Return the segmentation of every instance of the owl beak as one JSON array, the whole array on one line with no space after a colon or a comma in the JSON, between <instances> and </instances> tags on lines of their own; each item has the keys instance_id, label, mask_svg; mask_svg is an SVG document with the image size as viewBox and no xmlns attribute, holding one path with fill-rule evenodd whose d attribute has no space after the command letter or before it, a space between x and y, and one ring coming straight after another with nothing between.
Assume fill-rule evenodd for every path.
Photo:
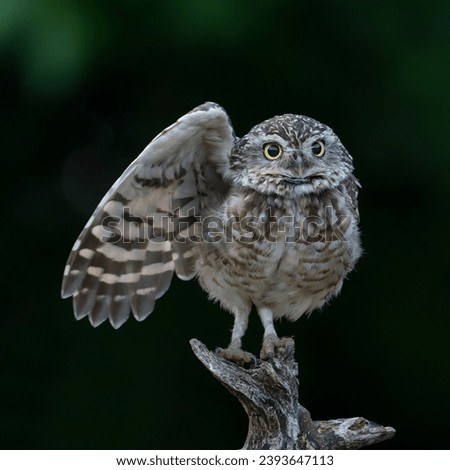
<instances>
[{"instance_id":1,"label":"owl beak","mask_svg":"<svg viewBox=\"0 0 450 470\"><path fill-rule=\"evenodd\" d=\"M305 176L305 161L302 152L299 150L292 155L293 160L289 169L291 174L284 177L284 181L290 184L295 185L300 185L309 182Z\"/></svg>"},{"instance_id":2,"label":"owl beak","mask_svg":"<svg viewBox=\"0 0 450 470\"><path fill-rule=\"evenodd\" d=\"M294 167L296 171L298 177L302 177L304 172L304 164L302 152L298 151L293 154L294 161L295 159Z\"/></svg>"}]
</instances>

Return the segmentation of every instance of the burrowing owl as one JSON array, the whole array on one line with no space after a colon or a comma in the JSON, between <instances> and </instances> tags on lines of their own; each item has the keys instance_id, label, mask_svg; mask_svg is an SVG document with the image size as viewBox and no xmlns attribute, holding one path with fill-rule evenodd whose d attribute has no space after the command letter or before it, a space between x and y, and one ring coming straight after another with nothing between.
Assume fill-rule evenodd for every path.
<instances>
[{"instance_id":1,"label":"burrowing owl","mask_svg":"<svg viewBox=\"0 0 450 470\"><path fill-rule=\"evenodd\" d=\"M286 346L288 340L278 337L274 328L274 319L284 317L293 320L322 306L340 291L344 278L353 268L361 253L358 225L357 193L359 185L353 173L352 158L330 128L309 117L289 114L274 117L255 126L242 139L236 138L228 116L216 103L205 103L185 115L158 135L131 164L104 197L74 244L65 269L62 290L62 297L72 296L76 319L88 316L92 325L97 326L108 318L114 328L120 327L132 313L137 320L143 320L153 311L156 300L168 290L174 271L182 280L197 279L210 296L235 316L230 345L219 352L226 358L241 362L251 361L253 356L241 349L252 305L256 307L264 328L264 336L260 356L263 360L272 356L276 348Z\"/></svg>"}]
</instances>

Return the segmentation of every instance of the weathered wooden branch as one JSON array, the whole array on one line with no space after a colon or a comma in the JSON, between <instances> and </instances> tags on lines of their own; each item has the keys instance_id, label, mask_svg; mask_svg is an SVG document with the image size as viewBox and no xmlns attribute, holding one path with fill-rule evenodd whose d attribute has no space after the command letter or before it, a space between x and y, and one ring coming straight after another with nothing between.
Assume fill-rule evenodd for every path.
<instances>
[{"instance_id":1,"label":"weathered wooden branch","mask_svg":"<svg viewBox=\"0 0 450 470\"><path fill-rule=\"evenodd\" d=\"M257 360L253 367L245 368L224 359L216 353L209 351L203 343L196 339L190 341L193 352L214 377L220 381L230 392L238 398L247 413L249 419L248 434L243 449L289 449L293 450L318 449L357 449L381 442L392 437L396 433L392 427L385 427L362 418L348 418L323 421L313 421L308 410L298 402L298 366L294 358L294 346L278 352L274 358L266 361Z\"/></svg>"}]
</instances>

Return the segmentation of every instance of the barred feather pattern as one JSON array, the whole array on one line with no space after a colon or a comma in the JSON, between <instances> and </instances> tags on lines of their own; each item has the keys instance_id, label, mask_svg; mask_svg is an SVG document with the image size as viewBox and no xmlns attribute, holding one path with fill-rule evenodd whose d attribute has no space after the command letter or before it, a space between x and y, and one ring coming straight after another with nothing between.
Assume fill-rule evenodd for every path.
<instances>
[{"instance_id":1,"label":"barred feather pattern","mask_svg":"<svg viewBox=\"0 0 450 470\"><path fill-rule=\"evenodd\" d=\"M128 319L131 310L136 320L144 320L153 310L155 301L168 290L174 272L183 280L191 279L195 274L191 251L201 211L217 202L228 188L222 177L228 170L229 154L235 141L235 136L227 115L221 107L213 103L205 103L184 116L157 136L125 171L104 197L74 244L65 268L62 290L63 297L73 296L74 311L77 319L88 316L92 325L96 326L108 319L116 329Z\"/></svg>"}]
</instances>

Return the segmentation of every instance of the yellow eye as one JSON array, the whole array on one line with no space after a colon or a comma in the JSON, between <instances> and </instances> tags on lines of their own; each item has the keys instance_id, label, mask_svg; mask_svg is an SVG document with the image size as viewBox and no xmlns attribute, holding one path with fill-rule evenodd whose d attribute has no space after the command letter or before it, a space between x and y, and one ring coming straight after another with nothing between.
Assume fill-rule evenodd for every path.
<instances>
[{"instance_id":1,"label":"yellow eye","mask_svg":"<svg viewBox=\"0 0 450 470\"><path fill-rule=\"evenodd\" d=\"M319 140L312 144L311 149L312 153L317 157L322 157L325 153L325 146L323 142Z\"/></svg>"},{"instance_id":2,"label":"yellow eye","mask_svg":"<svg viewBox=\"0 0 450 470\"><path fill-rule=\"evenodd\" d=\"M263 149L264 155L268 160L275 160L281 157L283 153L283 151L281 147L277 144L273 143L269 143L264 145Z\"/></svg>"}]
</instances>

